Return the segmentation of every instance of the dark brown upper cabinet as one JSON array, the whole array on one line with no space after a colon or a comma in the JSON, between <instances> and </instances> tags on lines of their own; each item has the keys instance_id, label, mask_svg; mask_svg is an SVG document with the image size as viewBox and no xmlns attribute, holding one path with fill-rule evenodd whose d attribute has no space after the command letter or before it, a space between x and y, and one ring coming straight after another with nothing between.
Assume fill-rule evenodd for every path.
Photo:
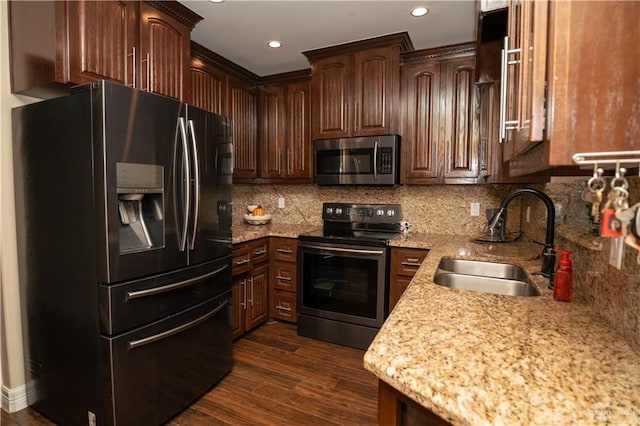
<instances>
[{"instance_id":1,"label":"dark brown upper cabinet","mask_svg":"<svg viewBox=\"0 0 640 426\"><path fill-rule=\"evenodd\" d=\"M476 183L481 175L479 162L480 156L478 140L478 98L475 85L475 46L468 43L436 49L420 50L402 55L403 64L401 73L403 106L402 125L403 175L404 183L415 184L446 183Z\"/></svg>"},{"instance_id":2,"label":"dark brown upper cabinet","mask_svg":"<svg viewBox=\"0 0 640 426\"><path fill-rule=\"evenodd\" d=\"M398 133L399 64L400 53L414 49L407 33L396 34L304 52L311 64L312 108L314 112L312 119L312 139L320 139Z\"/></svg>"},{"instance_id":3,"label":"dark brown upper cabinet","mask_svg":"<svg viewBox=\"0 0 640 426\"><path fill-rule=\"evenodd\" d=\"M188 99L189 83L189 46L191 30L202 18L177 2L83 1L51 1L39 2L9 1L9 14L11 54L11 78L12 92L43 98L48 98L67 94L70 86L104 79L183 100Z\"/></svg>"},{"instance_id":4,"label":"dark brown upper cabinet","mask_svg":"<svg viewBox=\"0 0 640 426\"><path fill-rule=\"evenodd\" d=\"M260 149L259 156L261 160L260 177L266 182L311 183L312 178L311 161L310 100L310 70L275 75L264 78L259 90L259 143Z\"/></svg>"},{"instance_id":5,"label":"dark brown upper cabinet","mask_svg":"<svg viewBox=\"0 0 640 426\"><path fill-rule=\"evenodd\" d=\"M198 44L191 41L191 65L190 70L191 88L190 103L206 110L229 117L232 121L232 137L234 148L234 168L233 179L234 183L249 183L255 181L258 177L257 112L257 89L259 77L234 63Z\"/></svg>"},{"instance_id":6,"label":"dark brown upper cabinet","mask_svg":"<svg viewBox=\"0 0 640 426\"><path fill-rule=\"evenodd\" d=\"M507 82L506 113L507 137L504 147L504 159L509 161L510 176L518 176L543 173L552 175L578 171L572 160L573 154L581 152L624 151L640 149L640 128L637 118L640 107L640 63L638 59L640 2L617 2L511 1L509 7L508 49L517 51L508 52ZM598 36L596 28L610 28L605 37Z\"/></svg>"}]
</instances>

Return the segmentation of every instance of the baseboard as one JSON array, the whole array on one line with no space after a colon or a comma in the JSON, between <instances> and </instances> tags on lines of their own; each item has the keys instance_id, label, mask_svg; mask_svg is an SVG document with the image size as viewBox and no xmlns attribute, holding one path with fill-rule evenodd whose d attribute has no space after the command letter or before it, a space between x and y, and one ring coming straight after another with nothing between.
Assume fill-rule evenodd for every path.
<instances>
[{"instance_id":1,"label":"baseboard","mask_svg":"<svg viewBox=\"0 0 640 426\"><path fill-rule=\"evenodd\" d=\"M22 385L15 388L9 388L2 384L1 391L1 405L2 409L10 413L22 410L28 406L27 399L27 385Z\"/></svg>"}]
</instances>

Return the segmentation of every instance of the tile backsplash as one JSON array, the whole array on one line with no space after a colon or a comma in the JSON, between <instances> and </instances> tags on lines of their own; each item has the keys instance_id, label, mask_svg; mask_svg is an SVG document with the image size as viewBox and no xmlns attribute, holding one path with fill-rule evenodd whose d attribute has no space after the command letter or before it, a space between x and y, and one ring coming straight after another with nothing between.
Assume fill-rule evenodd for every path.
<instances>
[{"instance_id":1,"label":"tile backsplash","mask_svg":"<svg viewBox=\"0 0 640 426\"><path fill-rule=\"evenodd\" d=\"M469 235L480 233L486 222L485 209L498 207L503 197L518 186L511 185L460 185L404 186L388 188L376 187L323 187L314 185L233 185L233 224L242 223L247 204L261 204L277 223L322 225L321 213L323 202L372 203L399 203L402 207L404 220L410 222L412 232ZM520 224L519 205L515 200L508 213L508 230L517 230ZM480 203L480 217L470 216L470 202ZM281 196L285 201L285 208L279 210L277 202Z\"/></svg>"},{"instance_id":2,"label":"tile backsplash","mask_svg":"<svg viewBox=\"0 0 640 426\"><path fill-rule=\"evenodd\" d=\"M588 304L613 328L640 352L640 266L638 262L639 252L628 246L625 246L622 268L618 269L608 264L612 240L590 235L591 226L587 214L588 208L581 196L586 186L586 178L554 179L544 187L545 192L549 194L558 208L557 219L559 223L569 227L585 241L592 241L589 245L581 243L575 238L556 232L555 247L572 251L573 271L573 288L572 301ZM522 225L524 233L535 239L543 239L546 214L543 204L527 198L523 203L522 214ZM629 178L629 201L632 205L640 200L640 178L636 177ZM526 221L526 209L531 206L530 221Z\"/></svg>"}]
</instances>

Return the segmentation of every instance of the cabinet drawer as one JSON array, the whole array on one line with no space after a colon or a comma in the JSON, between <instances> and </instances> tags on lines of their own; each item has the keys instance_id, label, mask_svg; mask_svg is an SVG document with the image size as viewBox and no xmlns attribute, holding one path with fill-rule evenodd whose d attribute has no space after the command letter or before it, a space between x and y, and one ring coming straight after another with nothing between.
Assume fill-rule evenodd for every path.
<instances>
[{"instance_id":1,"label":"cabinet drawer","mask_svg":"<svg viewBox=\"0 0 640 426\"><path fill-rule=\"evenodd\" d=\"M234 247L232 254L233 259L232 268L232 273L234 276L248 271L252 268L251 255L251 251L249 245L244 244Z\"/></svg>"},{"instance_id":2,"label":"cabinet drawer","mask_svg":"<svg viewBox=\"0 0 640 426\"><path fill-rule=\"evenodd\" d=\"M411 277L414 276L423 261L428 254L428 250L419 249L397 248L392 249L392 268L395 268L391 275L402 275Z\"/></svg>"},{"instance_id":3,"label":"cabinet drawer","mask_svg":"<svg viewBox=\"0 0 640 426\"><path fill-rule=\"evenodd\" d=\"M251 244L251 259L253 264L255 265L264 261L268 260L269 256L269 246L268 239L261 239Z\"/></svg>"},{"instance_id":4,"label":"cabinet drawer","mask_svg":"<svg viewBox=\"0 0 640 426\"><path fill-rule=\"evenodd\" d=\"M277 260L291 262L296 262L297 252L297 240L290 238L273 238L272 241L272 248L271 246L273 260Z\"/></svg>"},{"instance_id":5,"label":"cabinet drawer","mask_svg":"<svg viewBox=\"0 0 640 426\"><path fill-rule=\"evenodd\" d=\"M295 293L277 290L273 290L271 298L271 318L294 323L297 322L296 297Z\"/></svg>"},{"instance_id":6,"label":"cabinet drawer","mask_svg":"<svg viewBox=\"0 0 640 426\"><path fill-rule=\"evenodd\" d=\"M296 276L297 269L295 264L288 262L274 261L272 265L271 274L271 282L274 289L292 292L296 292L297 283Z\"/></svg>"}]
</instances>

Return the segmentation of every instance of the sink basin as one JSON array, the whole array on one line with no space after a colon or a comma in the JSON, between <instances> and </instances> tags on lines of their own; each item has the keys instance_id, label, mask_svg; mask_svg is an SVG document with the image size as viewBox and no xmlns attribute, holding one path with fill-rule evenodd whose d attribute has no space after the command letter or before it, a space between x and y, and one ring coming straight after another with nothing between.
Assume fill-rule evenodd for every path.
<instances>
[{"instance_id":1,"label":"sink basin","mask_svg":"<svg viewBox=\"0 0 640 426\"><path fill-rule=\"evenodd\" d=\"M433 279L436 284L451 288L504 295L531 297L540 296L538 289L529 280L525 271L518 266L494 262L477 261L443 258L439 264Z\"/></svg>"}]
</instances>

